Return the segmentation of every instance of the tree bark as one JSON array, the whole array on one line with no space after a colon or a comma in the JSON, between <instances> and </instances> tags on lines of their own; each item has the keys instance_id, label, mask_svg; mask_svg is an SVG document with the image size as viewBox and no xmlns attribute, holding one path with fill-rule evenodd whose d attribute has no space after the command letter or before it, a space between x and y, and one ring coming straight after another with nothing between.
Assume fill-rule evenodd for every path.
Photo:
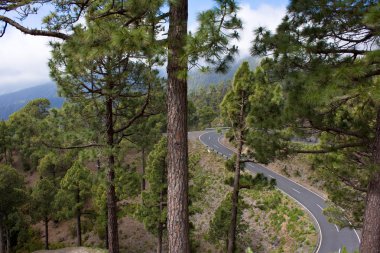
<instances>
[{"instance_id":1,"label":"tree bark","mask_svg":"<svg viewBox=\"0 0 380 253\"><path fill-rule=\"evenodd\" d=\"M168 38L168 64L167 68L168 76L168 86L167 90L168 108L168 240L170 253L190 253L189 234L188 197L188 154L187 131L187 58L184 48L186 44L188 11L188 0L178 0L176 1L169 1L170 5L169 27Z\"/></svg>"},{"instance_id":2,"label":"tree bark","mask_svg":"<svg viewBox=\"0 0 380 253\"><path fill-rule=\"evenodd\" d=\"M143 146L142 151L142 177L141 188L143 192L146 188L146 182L144 177L145 175L145 164L146 166L145 159L145 149Z\"/></svg>"},{"instance_id":3,"label":"tree bark","mask_svg":"<svg viewBox=\"0 0 380 253\"><path fill-rule=\"evenodd\" d=\"M49 233L48 224L49 222L48 217L45 217L44 221L45 225L44 223L45 227L45 249L48 250L49 250Z\"/></svg>"},{"instance_id":4,"label":"tree bark","mask_svg":"<svg viewBox=\"0 0 380 253\"><path fill-rule=\"evenodd\" d=\"M111 151L114 146L114 136L113 113L113 102L112 98L108 98L106 102L106 116L107 124L106 122L107 132L107 144L109 149L111 153L108 157L108 170L107 177L108 181L107 190L107 198L108 220L108 247L109 253L119 253L118 225L117 220L117 204L115 188L114 182L115 176L114 166L115 162L115 158Z\"/></svg>"},{"instance_id":5,"label":"tree bark","mask_svg":"<svg viewBox=\"0 0 380 253\"><path fill-rule=\"evenodd\" d=\"M4 231L3 226L0 221L0 253L5 253L5 249L4 236Z\"/></svg>"},{"instance_id":6,"label":"tree bark","mask_svg":"<svg viewBox=\"0 0 380 253\"><path fill-rule=\"evenodd\" d=\"M242 134L241 130L239 130L238 135L238 146L237 155L235 163L235 170L234 181L232 197L232 205L231 220L228 235L228 246L227 251L228 253L232 253L235 251L236 241L237 218L238 208L239 189L240 187L240 163L243 143L242 142Z\"/></svg>"},{"instance_id":7,"label":"tree bark","mask_svg":"<svg viewBox=\"0 0 380 253\"><path fill-rule=\"evenodd\" d=\"M376 132L375 141L373 145L373 163L376 167L376 171L369 182L366 200L366 203L364 217L362 237L360 248L360 252L367 253L380 253L380 217L379 213L380 207L380 145L380 109L379 107L377 113L376 128Z\"/></svg>"},{"instance_id":8,"label":"tree bark","mask_svg":"<svg viewBox=\"0 0 380 253\"><path fill-rule=\"evenodd\" d=\"M77 222L77 244L78 246L82 246L82 242L81 225L81 212L80 208L77 208L76 212L77 212L76 216ZM76 199L78 205L80 202L80 190L78 185L78 187Z\"/></svg>"}]
</instances>

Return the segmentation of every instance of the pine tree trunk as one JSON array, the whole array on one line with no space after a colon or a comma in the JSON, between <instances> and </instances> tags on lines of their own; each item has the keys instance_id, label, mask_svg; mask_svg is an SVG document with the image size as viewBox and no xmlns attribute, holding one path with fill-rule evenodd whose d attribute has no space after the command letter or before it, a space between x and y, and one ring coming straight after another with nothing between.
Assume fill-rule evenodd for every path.
<instances>
[{"instance_id":1,"label":"pine tree trunk","mask_svg":"<svg viewBox=\"0 0 380 253\"><path fill-rule=\"evenodd\" d=\"M367 253L380 253L380 217L379 213L380 207L380 107L377 112L376 129L376 134L375 141L373 145L373 164L377 167L377 171L372 177L369 183L368 188L366 200L366 204L364 218L362 237L360 248L360 252Z\"/></svg>"},{"instance_id":2,"label":"pine tree trunk","mask_svg":"<svg viewBox=\"0 0 380 253\"><path fill-rule=\"evenodd\" d=\"M115 162L115 156L111 153L108 157L108 172L107 177L108 181L107 194L108 221L108 231L109 253L119 253L118 227L117 220L117 204L115 188L114 182L115 176L114 166ZM108 148L113 149L114 145L114 137L113 114L112 108L114 103L110 97L106 102L107 139Z\"/></svg>"},{"instance_id":3,"label":"pine tree trunk","mask_svg":"<svg viewBox=\"0 0 380 253\"><path fill-rule=\"evenodd\" d=\"M100 172L101 168L101 164L99 159L97 159L97 163L96 168L97 166L97 172Z\"/></svg>"},{"instance_id":4,"label":"pine tree trunk","mask_svg":"<svg viewBox=\"0 0 380 253\"><path fill-rule=\"evenodd\" d=\"M49 236L48 221L49 223L48 217L45 217L44 221L45 225L44 223L45 227L45 249L48 250L49 250Z\"/></svg>"},{"instance_id":5,"label":"pine tree trunk","mask_svg":"<svg viewBox=\"0 0 380 253\"><path fill-rule=\"evenodd\" d=\"M143 146L142 151L142 176L141 189L143 192L146 188L146 182L144 177L145 175L145 164L146 166L145 159L145 149Z\"/></svg>"},{"instance_id":6,"label":"pine tree trunk","mask_svg":"<svg viewBox=\"0 0 380 253\"><path fill-rule=\"evenodd\" d=\"M81 212L80 208L77 208L76 212L77 226L76 231L77 229L77 246L82 246L82 242L81 225ZM78 187L76 199L78 205L80 202L80 191L79 187Z\"/></svg>"},{"instance_id":7,"label":"pine tree trunk","mask_svg":"<svg viewBox=\"0 0 380 253\"><path fill-rule=\"evenodd\" d=\"M5 253L5 249L4 236L4 231L3 226L0 221L0 253Z\"/></svg>"},{"instance_id":8,"label":"pine tree trunk","mask_svg":"<svg viewBox=\"0 0 380 253\"><path fill-rule=\"evenodd\" d=\"M108 249L109 247L108 232L108 208L106 208L106 216L105 231L105 248Z\"/></svg>"},{"instance_id":9,"label":"pine tree trunk","mask_svg":"<svg viewBox=\"0 0 380 253\"><path fill-rule=\"evenodd\" d=\"M188 154L187 131L187 60L184 48L186 44L188 9L188 0L178 0L176 1L170 1L170 8L168 40L168 64L167 68L168 78L167 98L168 110L168 240L170 253L187 253L190 251L189 238L188 196Z\"/></svg>"},{"instance_id":10,"label":"pine tree trunk","mask_svg":"<svg viewBox=\"0 0 380 253\"><path fill-rule=\"evenodd\" d=\"M162 222L159 222L158 225L158 231L157 246L157 253L162 253L162 246L163 230L163 226Z\"/></svg>"},{"instance_id":11,"label":"pine tree trunk","mask_svg":"<svg viewBox=\"0 0 380 253\"><path fill-rule=\"evenodd\" d=\"M11 246L10 243L10 232L8 228L6 231L6 253L10 253Z\"/></svg>"},{"instance_id":12,"label":"pine tree trunk","mask_svg":"<svg viewBox=\"0 0 380 253\"><path fill-rule=\"evenodd\" d=\"M240 164L242 149L242 135L241 130L239 130L238 135L238 146L237 155L235 163L235 171L233 188L232 199L232 205L231 220L228 235L228 247L227 252L229 253L233 253L235 249L236 243L236 233L237 223L238 203L240 183Z\"/></svg>"}]
</instances>

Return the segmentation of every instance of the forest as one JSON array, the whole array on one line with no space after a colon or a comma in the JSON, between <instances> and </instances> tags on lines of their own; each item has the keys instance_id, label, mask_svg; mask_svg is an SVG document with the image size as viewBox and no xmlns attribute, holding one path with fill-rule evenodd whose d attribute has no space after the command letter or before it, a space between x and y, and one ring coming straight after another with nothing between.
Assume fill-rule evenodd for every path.
<instances>
[{"instance_id":1,"label":"forest","mask_svg":"<svg viewBox=\"0 0 380 253\"><path fill-rule=\"evenodd\" d=\"M230 80L215 80L214 84L199 83L189 91L188 81L194 68L206 73L226 73L239 57L239 49L236 45L244 25L239 16L240 4L234 0L215 0L213 8L198 13L196 31L189 31L188 10L193 1L181 0L6 0L0 2L0 40L6 40L9 26L27 35L51 37L50 74L65 102L61 108L52 108L49 100L41 98L30 101L6 120L0 121L0 253L23 252L85 246L89 252L229 252L328 252L324 228L307 208L280 187L285 178L299 180L299 185L324 196L325 206L314 205L339 232L357 234L358 241L332 248L340 252L379 253L380 247L380 86L380 2L373 0L290 0L285 16L274 32L262 26L253 31L249 59L241 63ZM218 148L205 147L201 140L206 128L235 153L226 159L212 152ZM276 178L249 170L258 166L280 167ZM30 28L21 22L36 14L44 15L38 29ZM302 193L300 188L292 188L297 196ZM299 169L295 162L303 160ZM159 73L166 69L166 76Z\"/></svg>"}]
</instances>

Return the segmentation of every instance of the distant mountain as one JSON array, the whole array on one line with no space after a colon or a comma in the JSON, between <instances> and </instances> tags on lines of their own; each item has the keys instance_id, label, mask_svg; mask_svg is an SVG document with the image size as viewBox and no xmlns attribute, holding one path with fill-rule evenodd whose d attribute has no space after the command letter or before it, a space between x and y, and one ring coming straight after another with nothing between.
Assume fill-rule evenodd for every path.
<instances>
[{"instance_id":1,"label":"distant mountain","mask_svg":"<svg viewBox=\"0 0 380 253\"><path fill-rule=\"evenodd\" d=\"M232 80L234 74L241 64L245 61L247 61L252 69L259 65L260 59L252 57L246 57L248 58L243 58L233 63L230 67L227 73L224 74L212 72L207 72L205 73L198 70L189 71L188 86L190 90L196 89L199 87L209 86L211 84L215 84L226 81Z\"/></svg>"},{"instance_id":2,"label":"distant mountain","mask_svg":"<svg viewBox=\"0 0 380 253\"><path fill-rule=\"evenodd\" d=\"M27 104L30 101L39 98L47 98L51 103L51 107L61 107L64 101L63 98L58 97L57 92L57 88L55 84L51 83L44 85L36 86L18 91L1 95L0 96L0 120L6 120L13 113L17 111Z\"/></svg>"}]
</instances>

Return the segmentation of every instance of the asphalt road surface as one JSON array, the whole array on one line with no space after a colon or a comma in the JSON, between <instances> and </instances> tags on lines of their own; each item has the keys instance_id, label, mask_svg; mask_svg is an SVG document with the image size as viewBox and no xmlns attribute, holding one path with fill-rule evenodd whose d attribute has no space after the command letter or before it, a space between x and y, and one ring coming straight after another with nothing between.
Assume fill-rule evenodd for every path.
<instances>
[{"instance_id":1,"label":"asphalt road surface","mask_svg":"<svg viewBox=\"0 0 380 253\"><path fill-rule=\"evenodd\" d=\"M335 225L328 222L322 211L326 206L325 199L317 194L295 182L281 175L258 164L252 163L246 163L246 170L258 173L262 173L269 178L273 178L276 179L278 188L297 202L306 209L314 220L319 233L319 241L315 252L322 253L330 253L335 252L340 253L344 245L349 252L353 252L359 248L360 240L357 231L347 228L340 229ZM210 151L213 151L227 158L232 156L233 151L221 144L219 139L223 136L215 131L209 131L199 136L200 141L207 146Z\"/></svg>"}]
</instances>

